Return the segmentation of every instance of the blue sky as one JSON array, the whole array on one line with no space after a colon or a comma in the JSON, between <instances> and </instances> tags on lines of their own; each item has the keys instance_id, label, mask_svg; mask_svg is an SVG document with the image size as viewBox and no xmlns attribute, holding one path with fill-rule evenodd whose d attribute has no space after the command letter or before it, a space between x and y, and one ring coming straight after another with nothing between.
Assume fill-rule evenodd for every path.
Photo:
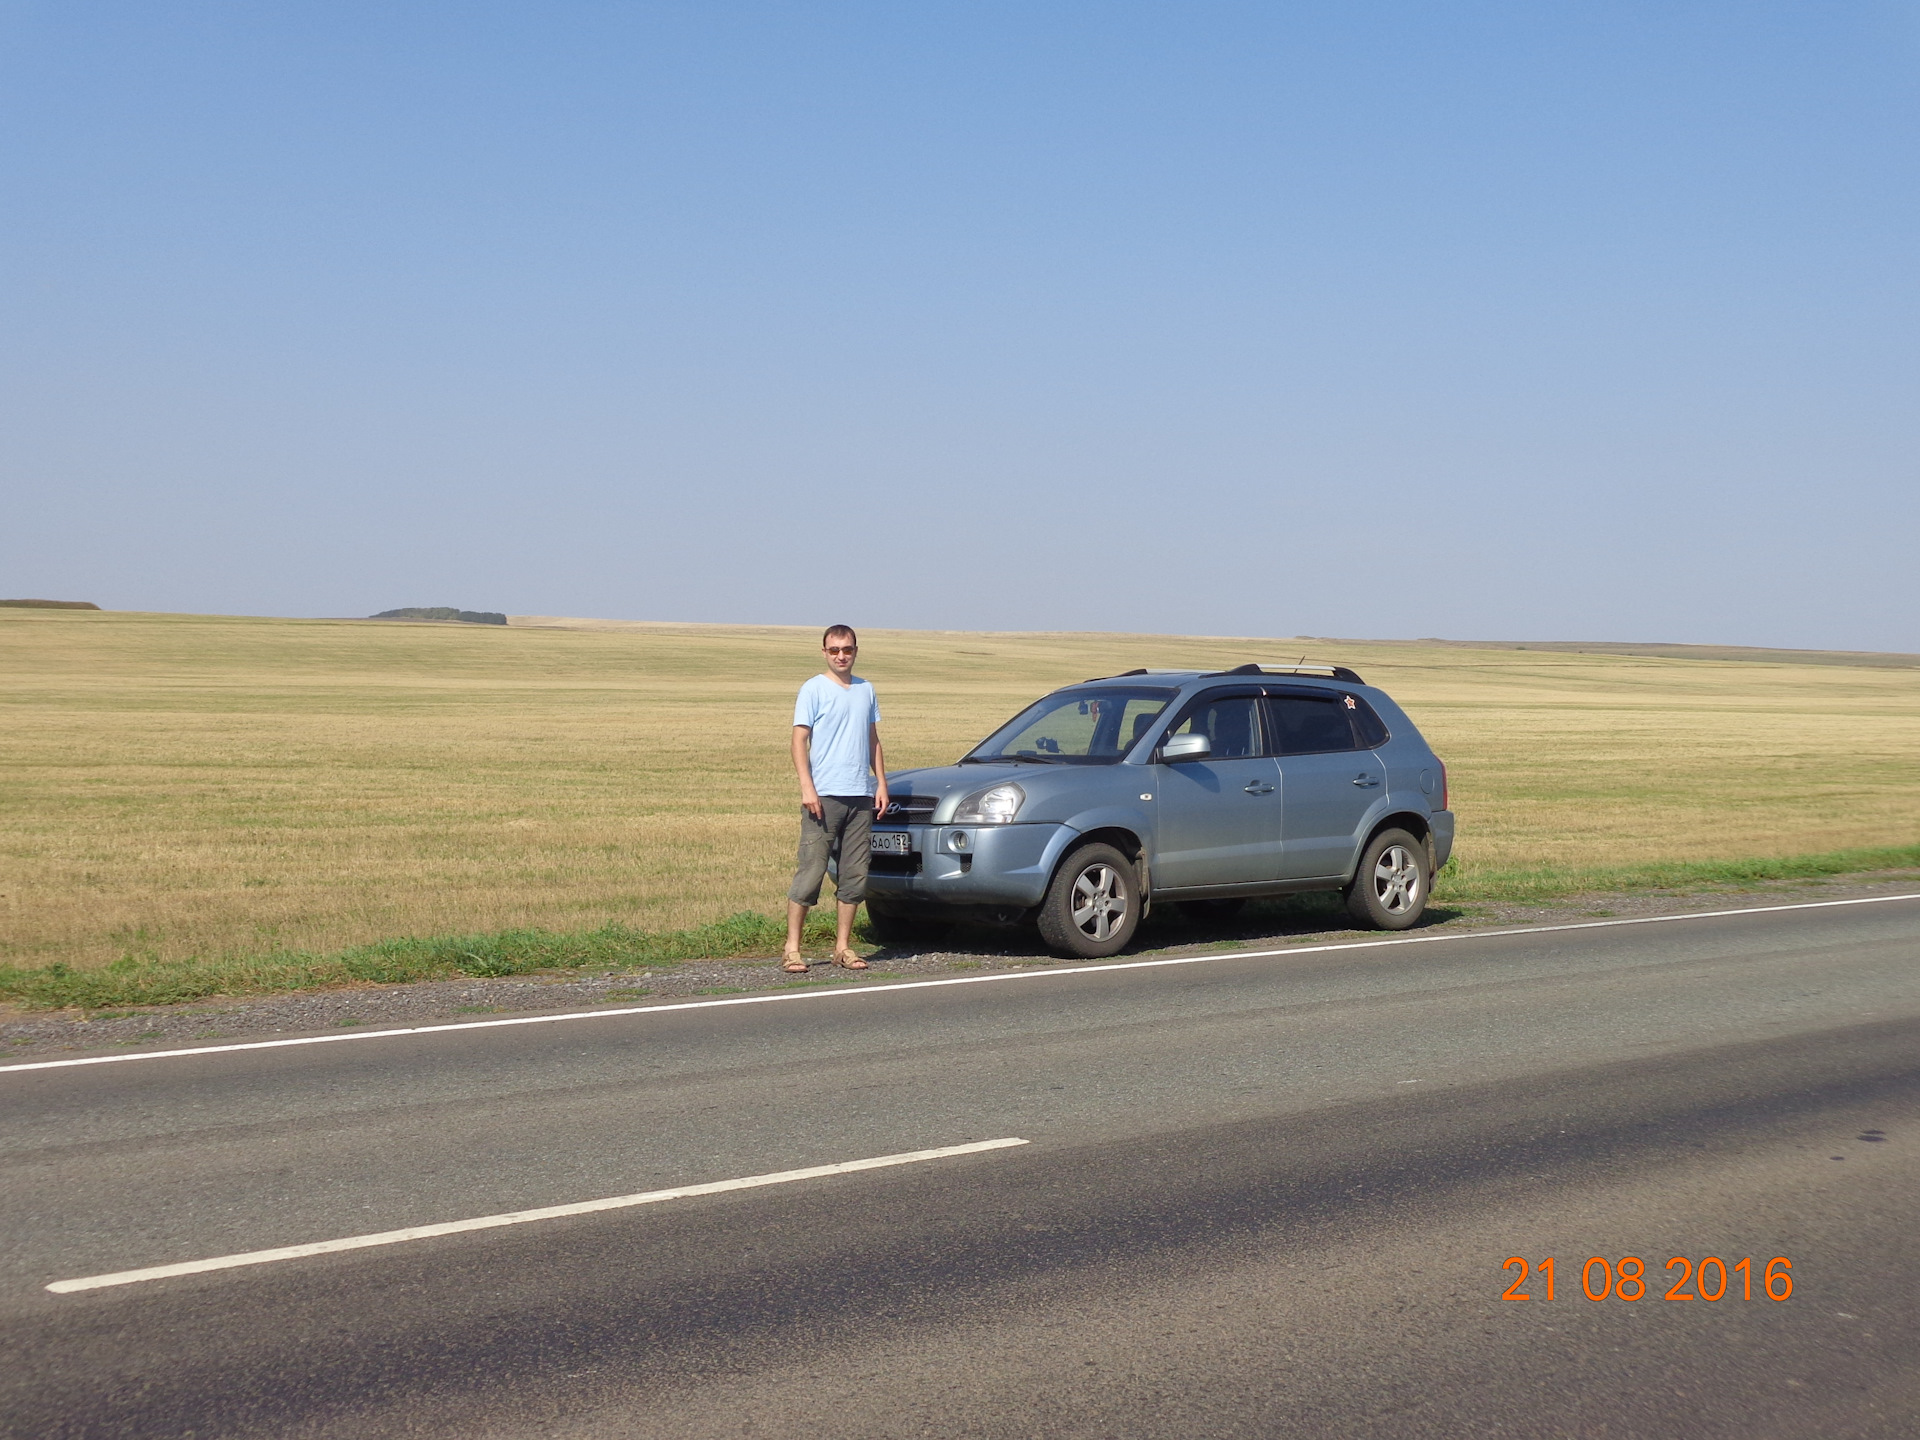
<instances>
[{"instance_id":1,"label":"blue sky","mask_svg":"<svg viewBox=\"0 0 1920 1440\"><path fill-rule=\"evenodd\" d=\"M0 591L138 609L337 616L412 604L653 619L1388 637L1630 639L1920 650L1920 4L732 4L0 4Z\"/></svg>"}]
</instances>

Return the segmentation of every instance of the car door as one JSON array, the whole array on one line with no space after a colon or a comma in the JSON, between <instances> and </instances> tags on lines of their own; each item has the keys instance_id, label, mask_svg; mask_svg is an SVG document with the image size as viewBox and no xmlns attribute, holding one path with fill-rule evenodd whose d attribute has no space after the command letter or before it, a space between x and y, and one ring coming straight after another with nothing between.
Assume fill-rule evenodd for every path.
<instances>
[{"instance_id":1,"label":"car door","mask_svg":"<svg viewBox=\"0 0 1920 1440\"><path fill-rule=\"evenodd\" d=\"M1344 876L1354 860L1370 811L1383 792L1384 769L1372 751L1362 748L1353 721L1353 702L1338 692L1291 688L1269 689L1265 703L1267 746L1281 771L1282 839L1279 873L1286 880Z\"/></svg>"},{"instance_id":2,"label":"car door","mask_svg":"<svg viewBox=\"0 0 1920 1440\"><path fill-rule=\"evenodd\" d=\"M1208 692L1192 701L1166 734L1206 734L1212 748L1208 758L1152 766L1157 815L1153 875L1155 890L1272 881L1278 873L1282 832L1278 762L1264 753L1259 690L1243 688Z\"/></svg>"}]
</instances>

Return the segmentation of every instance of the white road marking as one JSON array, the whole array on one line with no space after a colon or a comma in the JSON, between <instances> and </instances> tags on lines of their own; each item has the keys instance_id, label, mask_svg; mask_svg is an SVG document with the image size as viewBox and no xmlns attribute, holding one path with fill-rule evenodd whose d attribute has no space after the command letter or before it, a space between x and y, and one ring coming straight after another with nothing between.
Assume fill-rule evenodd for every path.
<instances>
[{"instance_id":1,"label":"white road marking","mask_svg":"<svg viewBox=\"0 0 1920 1440\"><path fill-rule=\"evenodd\" d=\"M422 1226L53 1282L44 1287L51 1292L64 1294L218 1270L276 1262L348 1250L390 1245L433 1237L645 1205L691 1197L800 1181L821 1177L904 1165L1030 1144L1025 1138L1009 1137L688 1186Z\"/></svg>"},{"instance_id":2,"label":"white road marking","mask_svg":"<svg viewBox=\"0 0 1920 1440\"><path fill-rule=\"evenodd\" d=\"M0 1065L0 1073L152 1060L210 1054L621 1017L709 1008L820 1000L839 1000L920 989L1095 974L1205 963L1468 940L1489 940L1509 937L1916 900L1920 893L1677 914L1504 929L1408 935L1388 939L1327 944L1042 969L700 1001L685 1001L484 1021L461 1022L153 1051Z\"/></svg>"}]
</instances>

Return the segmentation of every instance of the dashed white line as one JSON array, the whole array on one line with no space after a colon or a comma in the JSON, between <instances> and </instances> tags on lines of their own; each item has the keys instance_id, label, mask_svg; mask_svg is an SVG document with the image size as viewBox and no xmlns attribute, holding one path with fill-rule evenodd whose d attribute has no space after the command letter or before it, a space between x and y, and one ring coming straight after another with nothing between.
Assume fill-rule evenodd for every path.
<instances>
[{"instance_id":1,"label":"dashed white line","mask_svg":"<svg viewBox=\"0 0 1920 1440\"><path fill-rule=\"evenodd\" d=\"M1026 1145L1025 1138L1009 1137L693 1185L389 1231L52 1282L44 1287L50 1292L65 1294L225 1269L264 1264L350 1250L390 1245L439 1236L646 1205L680 1199L923 1162Z\"/></svg>"},{"instance_id":2,"label":"dashed white line","mask_svg":"<svg viewBox=\"0 0 1920 1440\"><path fill-rule=\"evenodd\" d=\"M0 1073L19 1072L213 1054L600 1019L711 1008L818 1000L840 1000L928 988L1055 978L1217 962L1471 940L1485 940L1583 930L1693 921L1715 918L1920 900L1919 893L1667 915L1623 918L1506 929L1406 935L1385 939L1095 964L883 984L626 1007L388 1029L1 1065Z\"/></svg>"}]
</instances>

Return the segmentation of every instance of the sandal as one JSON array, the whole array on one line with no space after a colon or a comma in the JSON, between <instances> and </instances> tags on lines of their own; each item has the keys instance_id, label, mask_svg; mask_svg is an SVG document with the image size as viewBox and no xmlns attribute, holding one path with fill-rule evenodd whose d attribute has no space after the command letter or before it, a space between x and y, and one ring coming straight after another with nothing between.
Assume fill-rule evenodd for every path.
<instances>
[{"instance_id":1,"label":"sandal","mask_svg":"<svg viewBox=\"0 0 1920 1440\"><path fill-rule=\"evenodd\" d=\"M834 953L832 958L834 965L851 970L865 970L869 968L868 963L856 953L850 949L838 949Z\"/></svg>"},{"instance_id":2,"label":"sandal","mask_svg":"<svg viewBox=\"0 0 1920 1440\"><path fill-rule=\"evenodd\" d=\"M796 974L804 974L808 972L809 964L798 949L788 949L783 951L783 959L782 970L787 973Z\"/></svg>"}]
</instances>

